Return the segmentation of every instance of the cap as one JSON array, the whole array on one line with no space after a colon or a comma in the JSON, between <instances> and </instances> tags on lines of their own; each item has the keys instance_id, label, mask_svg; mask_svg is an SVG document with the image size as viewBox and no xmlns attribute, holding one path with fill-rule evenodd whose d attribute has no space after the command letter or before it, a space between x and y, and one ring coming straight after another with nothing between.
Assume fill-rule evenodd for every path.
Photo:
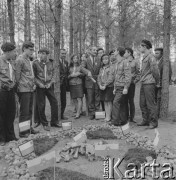
<instances>
[{"instance_id":1,"label":"cap","mask_svg":"<svg viewBox=\"0 0 176 180\"><path fill-rule=\"evenodd\" d=\"M46 52L44 53L49 54L49 50L45 47L41 48L38 52L39 53L41 53Z\"/></svg>"},{"instance_id":2,"label":"cap","mask_svg":"<svg viewBox=\"0 0 176 180\"><path fill-rule=\"evenodd\" d=\"M146 40L142 40L141 43L141 45L143 45L147 47L149 49L153 48L152 47L152 45L150 41Z\"/></svg>"},{"instance_id":3,"label":"cap","mask_svg":"<svg viewBox=\"0 0 176 180\"><path fill-rule=\"evenodd\" d=\"M13 43L9 42L5 42L7 43L2 44L1 48L3 52L8 52L14 50L16 47Z\"/></svg>"}]
</instances>

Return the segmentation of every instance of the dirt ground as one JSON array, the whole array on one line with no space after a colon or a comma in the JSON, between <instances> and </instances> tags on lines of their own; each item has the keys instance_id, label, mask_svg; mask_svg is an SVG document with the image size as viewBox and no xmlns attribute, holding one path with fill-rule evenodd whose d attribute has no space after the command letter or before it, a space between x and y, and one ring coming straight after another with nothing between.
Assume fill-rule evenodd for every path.
<instances>
[{"instance_id":1,"label":"dirt ground","mask_svg":"<svg viewBox=\"0 0 176 180\"><path fill-rule=\"evenodd\" d=\"M172 86L170 86L170 96L169 111L169 115L167 119L163 120L159 120L159 124L158 129L160 136L159 145L157 146L161 147L164 145L168 145L172 147L176 148L176 94L176 87ZM97 177L102 178L103 172L103 161L93 162L90 163L86 158L82 157L81 156L78 160L74 160L69 163L61 163L56 166L61 167L76 171L81 172L89 176ZM73 127L79 127L84 125L95 124L101 124L104 122L101 120L96 120L90 121L88 117L84 116L77 120L76 121L73 117L73 107L70 102L70 98L68 93L67 102L67 106L65 114L65 116L69 117L70 118L68 119L73 121ZM147 129L144 127L138 127L135 123L131 123L133 124L130 124L130 128L134 131L142 135L147 136L154 140L155 137L155 132L156 131ZM136 110L135 121L139 122L142 120L141 113L139 106L139 91L140 87L139 84L136 88L136 92L135 99ZM127 151L130 146L123 141L119 142L120 144L119 155L120 157ZM46 111L47 119L50 120L50 107L48 102L47 100L47 104ZM64 146L64 144L69 141L68 140L64 140L66 141L60 142L53 148L57 150L59 146ZM6 165L5 161L0 161L0 172L1 174L2 170ZM15 128L17 136L18 136L18 132L17 134L18 128L16 123ZM43 131L43 127L39 127L39 130ZM57 130L54 128L52 128L52 131ZM84 105L83 109L85 110L85 102ZM0 177L0 180L4 179Z\"/></svg>"}]
</instances>

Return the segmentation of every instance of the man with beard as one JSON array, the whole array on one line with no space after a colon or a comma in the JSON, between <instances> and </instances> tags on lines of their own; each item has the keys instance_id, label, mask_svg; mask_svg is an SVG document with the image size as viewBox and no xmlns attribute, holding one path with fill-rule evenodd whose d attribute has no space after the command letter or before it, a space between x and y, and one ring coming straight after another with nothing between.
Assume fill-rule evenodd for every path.
<instances>
[{"instance_id":1,"label":"man with beard","mask_svg":"<svg viewBox=\"0 0 176 180\"><path fill-rule=\"evenodd\" d=\"M155 51L155 55L157 62L160 74L160 86L158 87L156 87L156 92L155 96L156 96L157 107L158 119L160 114L161 101L161 97L162 85L163 69L163 48L156 48ZM171 63L169 60L169 82L171 81L172 73Z\"/></svg>"},{"instance_id":2,"label":"man with beard","mask_svg":"<svg viewBox=\"0 0 176 180\"><path fill-rule=\"evenodd\" d=\"M33 58L34 49L34 45L32 42L28 41L27 41L23 43L22 48L23 53L17 58L16 63L16 77L17 87L17 91L19 98L20 109L19 122L20 123L27 121L32 120L32 116L33 98L33 93L36 87L34 81L34 75L33 70L32 63L31 59ZM27 130L26 132L22 132L19 134L21 138L22 137L26 137L30 134L29 133ZM31 134L34 134L39 133L31 127L31 131L30 129Z\"/></svg>"},{"instance_id":3,"label":"man with beard","mask_svg":"<svg viewBox=\"0 0 176 180\"><path fill-rule=\"evenodd\" d=\"M3 52L3 54L0 58L0 146L6 145L5 144L5 142L13 141L18 139L15 136L14 129L14 125L13 125L15 117L16 110L15 93L15 86L16 82L15 77L15 69L14 64L13 62L16 57L16 49L15 45L9 42L2 44L1 48Z\"/></svg>"}]
</instances>

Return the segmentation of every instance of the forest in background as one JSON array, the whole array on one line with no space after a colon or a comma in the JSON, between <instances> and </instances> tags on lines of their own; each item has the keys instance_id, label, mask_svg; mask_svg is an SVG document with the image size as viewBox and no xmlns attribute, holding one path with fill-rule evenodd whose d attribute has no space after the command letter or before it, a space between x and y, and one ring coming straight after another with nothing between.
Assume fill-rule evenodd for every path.
<instances>
[{"instance_id":1,"label":"forest in background","mask_svg":"<svg viewBox=\"0 0 176 180\"><path fill-rule=\"evenodd\" d=\"M138 48L142 39L147 39L151 41L154 47L164 47L163 75L162 82L163 86L162 90L161 109L160 117L167 117L168 113L169 97L169 60L175 61L176 47L176 0L0 0L0 37L1 43L9 41L17 45L18 54L21 52L21 46L24 41L28 40L35 43L35 56L41 47L47 47L51 53L51 57L55 59L57 63L57 74L55 86L55 92L59 106L59 115L60 113L60 82L59 61L60 49L65 48L68 52L68 59L74 53L81 53L86 52L89 47L93 45L99 47L103 47L107 53L112 49L119 46L128 47L132 47L135 51L135 58L140 59ZM175 73L176 68L173 68L173 72Z\"/></svg>"},{"instance_id":2,"label":"forest in background","mask_svg":"<svg viewBox=\"0 0 176 180\"><path fill-rule=\"evenodd\" d=\"M20 52L20 46L24 40L32 40L35 44L36 52L41 47L48 47L54 54L54 41L56 41L55 37L56 21L59 21L59 44L60 48L66 48L71 56L72 53L80 53L85 52L87 48L91 45L102 47L108 52L115 47L120 46L127 46L132 47L137 50L141 39L150 39L155 47L163 46L163 39L164 31L163 26L164 4L164 0L87 0L0 0L0 38L1 42L8 41L11 37L11 41L14 41ZM172 0L171 35L171 58L173 62L175 60L176 44L176 10L176 1ZM56 6L58 6L59 14L55 13Z\"/></svg>"}]
</instances>

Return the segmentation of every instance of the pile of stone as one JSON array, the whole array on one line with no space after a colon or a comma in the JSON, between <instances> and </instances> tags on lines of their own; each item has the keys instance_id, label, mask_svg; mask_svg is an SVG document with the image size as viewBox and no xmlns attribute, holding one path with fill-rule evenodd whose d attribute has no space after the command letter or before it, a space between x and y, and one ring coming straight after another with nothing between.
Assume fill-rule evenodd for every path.
<instances>
[{"instance_id":1,"label":"pile of stone","mask_svg":"<svg viewBox=\"0 0 176 180\"><path fill-rule=\"evenodd\" d=\"M46 136L51 138L55 137L59 140L65 139L67 137L73 137L81 132L83 128L87 130L92 130L90 131L96 130L100 128L108 128L112 130L115 136L119 139L123 139L129 143L130 143L138 147L142 147L151 150L155 150L157 154L157 159L159 163L168 162L172 163L174 167L175 170L176 168L176 153L171 151L169 147L165 147L159 150L153 146L153 142L147 137L143 137L140 135L132 131L125 135L117 128L112 126L108 126L107 124L102 124L104 125L92 125L86 126L82 128L75 128L68 131L60 131L48 133L39 134L35 135L31 135L26 139L21 139L17 142L11 141L8 146L6 146L4 150L0 152L5 158L9 165L10 166L6 169L3 170L5 171L1 174L7 175L7 179L10 180L36 180L38 176L38 174L30 174L27 167L26 161L29 160L36 158L36 157L35 153L32 153L27 156L23 157L21 155L18 146L22 144L27 141L37 138L46 137ZM87 156L90 161L94 160L94 153L93 151L88 153L88 149L86 153L86 149L87 143L83 143L77 144L73 142L69 144L68 144L62 149L60 150L58 158L58 162L59 162L63 160L66 161L70 161L71 158L78 158L80 154L81 155ZM103 144L105 142L100 142L100 144L102 143ZM59 156L61 157L60 161L59 160ZM91 151L91 148L89 148L89 151ZM152 178L149 175L148 178ZM66 155L69 154L69 157Z\"/></svg>"}]
</instances>

